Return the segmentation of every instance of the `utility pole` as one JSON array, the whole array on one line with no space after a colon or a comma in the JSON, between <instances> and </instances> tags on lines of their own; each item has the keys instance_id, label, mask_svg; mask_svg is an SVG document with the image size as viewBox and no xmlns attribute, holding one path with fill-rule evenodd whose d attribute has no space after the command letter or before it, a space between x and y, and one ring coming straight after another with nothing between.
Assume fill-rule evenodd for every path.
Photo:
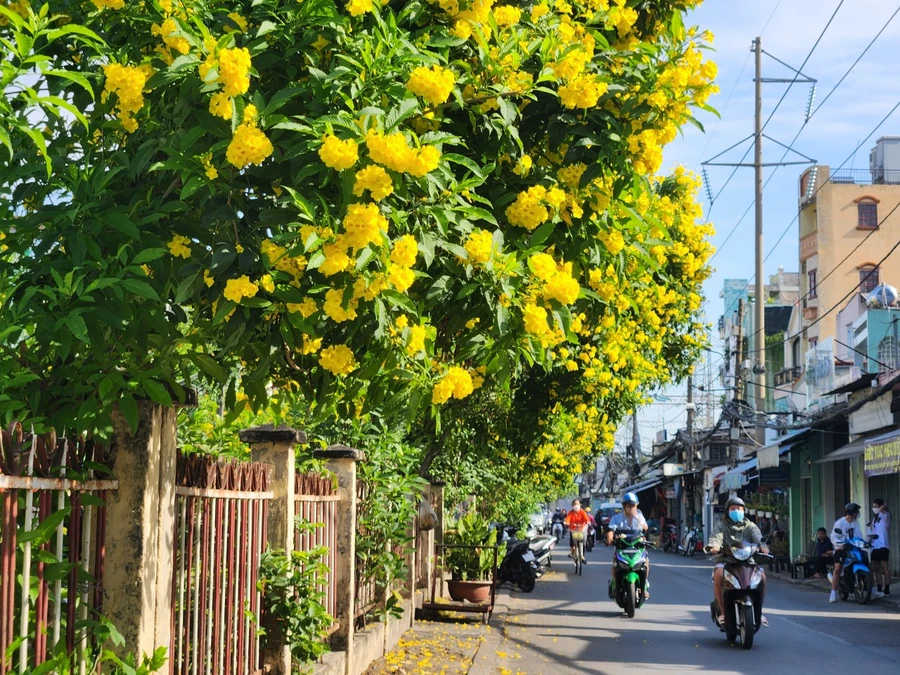
<instances>
[{"instance_id":1,"label":"utility pole","mask_svg":"<svg viewBox=\"0 0 900 675\"><path fill-rule=\"evenodd\" d=\"M765 331L765 309L766 305L764 263L763 228L763 172L762 149L762 59L761 36L754 41L755 64L755 238L755 320L754 345L757 362L760 366L752 369L757 380L756 410L760 415L766 410ZM758 428L758 441L762 445L765 439L765 428L761 424Z\"/></svg>"},{"instance_id":2,"label":"utility pole","mask_svg":"<svg viewBox=\"0 0 900 675\"><path fill-rule=\"evenodd\" d=\"M736 401L743 401L743 378L742 373L743 351L743 327L744 305L742 297L738 302L737 342L735 352L735 390L734 397Z\"/></svg>"}]
</instances>

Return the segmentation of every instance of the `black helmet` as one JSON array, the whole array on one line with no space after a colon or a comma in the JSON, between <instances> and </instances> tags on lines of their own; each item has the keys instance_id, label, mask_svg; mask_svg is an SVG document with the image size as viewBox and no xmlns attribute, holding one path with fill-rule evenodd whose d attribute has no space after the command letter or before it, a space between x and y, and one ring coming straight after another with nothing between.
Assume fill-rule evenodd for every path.
<instances>
[{"instance_id":1,"label":"black helmet","mask_svg":"<svg viewBox=\"0 0 900 675\"><path fill-rule=\"evenodd\" d=\"M859 516L861 509L860 505L852 502L845 505L845 514L851 514L855 516Z\"/></svg>"},{"instance_id":2,"label":"black helmet","mask_svg":"<svg viewBox=\"0 0 900 675\"><path fill-rule=\"evenodd\" d=\"M737 497L730 497L726 504L726 508L729 508L734 505L739 506L745 508L745 503L741 498Z\"/></svg>"}]
</instances>

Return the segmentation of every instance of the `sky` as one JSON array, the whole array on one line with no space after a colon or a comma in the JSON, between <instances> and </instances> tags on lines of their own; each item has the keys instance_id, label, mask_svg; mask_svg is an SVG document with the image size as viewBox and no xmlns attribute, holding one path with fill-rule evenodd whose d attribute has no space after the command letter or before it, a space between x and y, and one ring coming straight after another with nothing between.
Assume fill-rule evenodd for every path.
<instances>
[{"instance_id":1,"label":"sky","mask_svg":"<svg viewBox=\"0 0 900 675\"><path fill-rule=\"evenodd\" d=\"M761 35L763 49L793 67L801 70L818 81L815 110L900 5L898 0L738 0L707 0L684 21L715 34L713 58L718 65L719 94L709 101L721 114L721 119L700 110L697 116L705 128L705 133L688 124L680 137L665 149L663 173L680 164L699 174L703 162L753 133L754 91L751 40ZM802 127L794 149L830 167L867 169L869 152L880 136L900 135L900 109L881 126L877 126L900 100L900 78L896 77L900 60L896 46L900 41L900 13L812 118L804 124L810 84L794 83L763 133L788 146ZM714 272L704 285L706 321L715 324L725 309L719 295L725 278L752 278L754 271L754 221L753 168L740 168L727 184L732 168L708 167L711 192L716 199L712 208L704 190L702 207L718 231L712 240L718 251L712 263ZM799 178L804 165L764 169L764 180L774 173L764 192L764 241L768 259L764 265L767 278L783 266L786 272L799 272L797 223ZM649 453L652 440L661 427L673 432L685 424L683 383L658 393L671 399L638 410L641 447ZM767 119L789 85L763 84L763 120ZM775 60L763 55L763 77L791 78L795 75ZM780 161L785 150L764 139L763 162ZM739 162L750 140L716 161ZM616 434L620 448L631 439L630 423ZM838 13L810 57L810 51L839 4ZM720 345L717 330L712 337L713 350ZM722 360L711 354L713 366ZM900 213L894 225L900 232ZM749 206L749 214L737 224ZM775 241L788 230L776 247Z\"/></svg>"}]
</instances>

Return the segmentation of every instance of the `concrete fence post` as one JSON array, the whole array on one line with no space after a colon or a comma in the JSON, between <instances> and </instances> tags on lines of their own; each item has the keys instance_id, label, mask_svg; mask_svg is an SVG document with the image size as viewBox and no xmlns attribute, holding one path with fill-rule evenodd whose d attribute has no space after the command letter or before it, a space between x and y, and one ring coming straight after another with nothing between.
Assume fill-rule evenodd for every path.
<instances>
[{"instance_id":1,"label":"concrete fence post","mask_svg":"<svg viewBox=\"0 0 900 675\"><path fill-rule=\"evenodd\" d=\"M105 593L104 612L126 640L122 650L151 655L158 646L171 647L172 598L175 525L175 495L177 448L176 408L159 406L149 401L138 401L138 426L134 432L119 410L113 412L114 435L112 473L119 483L117 491L108 493L106 504L108 528L106 532L104 582Z\"/></svg>"},{"instance_id":2,"label":"concrete fence post","mask_svg":"<svg viewBox=\"0 0 900 675\"><path fill-rule=\"evenodd\" d=\"M355 598L356 594L356 538L357 492L356 463L365 459L364 452L344 445L334 445L314 452L314 457L326 460L328 470L335 474L337 481L337 492L340 499L336 522L336 535L337 549L334 553L334 581L336 589L336 620L339 627L331 636L332 650L346 652L346 671L348 675L354 673Z\"/></svg>"},{"instance_id":3,"label":"concrete fence post","mask_svg":"<svg viewBox=\"0 0 900 675\"><path fill-rule=\"evenodd\" d=\"M294 548L295 526L295 446L307 442L304 432L285 427L275 427L269 424L239 431L239 439L250 446L252 462L270 464L273 468L270 488L274 497L269 501L267 525L267 544L270 549L283 551L289 557ZM266 632L266 645L261 654L264 669L273 675L289 675L292 671L290 648L277 623L264 616L263 627Z\"/></svg>"},{"instance_id":4,"label":"concrete fence post","mask_svg":"<svg viewBox=\"0 0 900 675\"><path fill-rule=\"evenodd\" d=\"M433 481L430 486L432 498L432 504L437 516L437 520L433 535L433 545L431 551L432 555L431 560L431 569L429 575L429 585L433 574L439 570L443 575L443 565L438 564L437 556L440 549L444 542L445 521L444 502L444 489L445 483L441 481ZM436 588L438 597L443 597L443 579L439 579ZM430 594L431 590L431 585L426 590L426 594Z\"/></svg>"}]
</instances>

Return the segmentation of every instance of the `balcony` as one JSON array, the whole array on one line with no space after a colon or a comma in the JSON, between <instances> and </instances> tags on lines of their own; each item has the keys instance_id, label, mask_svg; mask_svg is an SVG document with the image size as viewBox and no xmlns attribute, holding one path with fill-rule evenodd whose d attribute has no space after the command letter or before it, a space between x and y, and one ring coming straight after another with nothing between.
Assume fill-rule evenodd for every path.
<instances>
[{"instance_id":1,"label":"balcony","mask_svg":"<svg viewBox=\"0 0 900 675\"><path fill-rule=\"evenodd\" d=\"M829 181L833 183L842 184L871 185L869 184L900 184L900 170L892 170L878 169L874 170L862 169L840 169L832 173L829 177Z\"/></svg>"},{"instance_id":2,"label":"balcony","mask_svg":"<svg viewBox=\"0 0 900 675\"><path fill-rule=\"evenodd\" d=\"M796 365L795 367L784 369L774 374L774 385L777 387L788 385L799 379L802 374L802 368Z\"/></svg>"}]
</instances>

